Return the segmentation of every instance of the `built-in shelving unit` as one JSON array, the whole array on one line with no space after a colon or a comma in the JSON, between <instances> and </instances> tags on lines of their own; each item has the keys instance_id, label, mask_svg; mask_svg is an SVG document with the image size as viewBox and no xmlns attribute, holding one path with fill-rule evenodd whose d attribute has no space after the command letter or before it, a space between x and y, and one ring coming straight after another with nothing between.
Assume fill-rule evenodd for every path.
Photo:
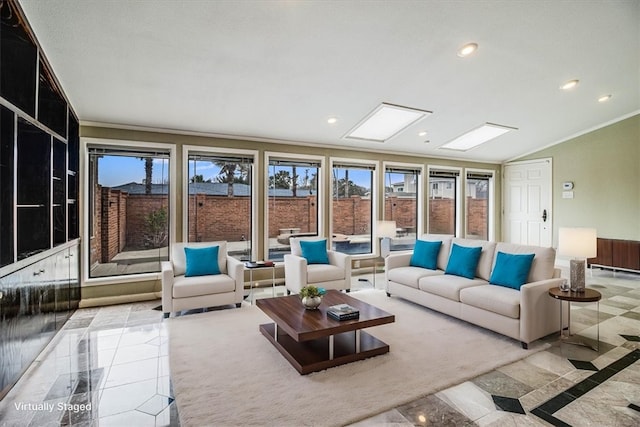
<instances>
[{"instance_id":1,"label":"built-in shelving unit","mask_svg":"<svg viewBox=\"0 0 640 427\"><path fill-rule=\"evenodd\" d=\"M78 306L80 299L79 268L78 177L79 165L79 123L26 21L16 0L0 0L0 121L0 398L3 397Z\"/></svg>"}]
</instances>

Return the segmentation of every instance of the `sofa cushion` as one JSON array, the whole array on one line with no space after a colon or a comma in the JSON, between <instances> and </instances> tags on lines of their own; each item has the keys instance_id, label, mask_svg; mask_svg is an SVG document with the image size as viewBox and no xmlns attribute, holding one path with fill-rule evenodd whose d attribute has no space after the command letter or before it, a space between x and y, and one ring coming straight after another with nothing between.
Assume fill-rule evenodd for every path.
<instances>
[{"instance_id":1,"label":"sofa cushion","mask_svg":"<svg viewBox=\"0 0 640 427\"><path fill-rule=\"evenodd\" d=\"M417 240L414 247L413 254L410 261L411 266L427 268L428 269L435 270L437 266L437 259L442 245L442 241L429 241Z\"/></svg>"},{"instance_id":2,"label":"sofa cushion","mask_svg":"<svg viewBox=\"0 0 640 427\"><path fill-rule=\"evenodd\" d=\"M446 234L424 234L420 236L420 240L427 241L441 241L442 243L438 256L437 261L437 268L444 271L446 268L448 262L452 238L455 236Z\"/></svg>"},{"instance_id":3,"label":"sofa cushion","mask_svg":"<svg viewBox=\"0 0 640 427\"><path fill-rule=\"evenodd\" d=\"M525 283L528 277L532 262L535 254L509 254L498 251L495 263L489 282L495 285L504 286L519 290L521 286Z\"/></svg>"},{"instance_id":4,"label":"sofa cushion","mask_svg":"<svg viewBox=\"0 0 640 427\"><path fill-rule=\"evenodd\" d=\"M460 291L468 287L485 285L488 283L481 279L470 279L453 275L444 274L436 276L424 277L419 280L419 289L423 291L456 301L460 301Z\"/></svg>"},{"instance_id":5,"label":"sofa cushion","mask_svg":"<svg viewBox=\"0 0 640 427\"><path fill-rule=\"evenodd\" d=\"M326 246L326 238L321 240L309 241L299 241L302 255L306 259L308 264L329 264Z\"/></svg>"},{"instance_id":6,"label":"sofa cushion","mask_svg":"<svg viewBox=\"0 0 640 427\"><path fill-rule=\"evenodd\" d=\"M458 245L454 243L452 246L448 264L445 271L445 274L450 275L454 275L474 279L476 270L482 247L467 247Z\"/></svg>"},{"instance_id":7,"label":"sofa cushion","mask_svg":"<svg viewBox=\"0 0 640 427\"><path fill-rule=\"evenodd\" d=\"M345 269L329 264L309 264L307 267L307 283L320 283L324 281L331 281L345 279Z\"/></svg>"},{"instance_id":8,"label":"sofa cushion","mask_svg":"<svg viewBox=\"0 0 640 427\"><path fill-rule=\"evenodd\" d=\"M498 243L496 247L496 251L513 254L534 254L534 256L526 283L550 279L553 278L556 253L555 249L550 247L544 247L523 245L506 243Z\"/></svg>"},{"instance_id":9,"label":"sofa cushion","mask_svg":"<svg viewBox=\"0 0 640 427\"><path fill-rule=\"evenodd\" d=\"M173 265L174 272L174 276L181 276L185 274L186 270L186 258L184 248L186 247L195 248L199 248L215 246L219 246L218 257L218 266L221 273L226 274L227 272L227 246L226 241L216 241L214 242L180 242L174 243L171 247L171 261Z\"/></svg>"},{"instance_id":10,"label":"sofa cushion","mask_svg":"<svg viewBox=\"0 0 640 427\"><path fill-rule=\"evenodd\" d=\"M215 275L220 274L218 263L219 246L210 246L212 247L198 248L184 247L186 262L186 266L185 277L201 276L206 275Z\"/></svg>"},{"instance_id":11,"label":"sofa cushion","mask_svg":"<svg viewBox=\"0 0 640 427\"><path fill-rule=\"evenodd\" d=\"M191 277L177 276L174 278L173 291L173 298L180 298L193 297L221 293L233 292L235 289L235 281L225 274L213 275Z\"/></svg>"},{"instance_id":12,"label":"sofa cushion","mask_svg":"<svg viewBox=\"0 0 640 427\"><path fill-rule=\"evenodd\" d=\"M483 286L477 286L465 288L460 291L460 301L464 304L492 312L508 317L516 319L520 318L520 303L521 291L510 288L488 284Z\"/></svg>"},{"instance_id":13,"label":"sofa cushion","mask_svg":"<svg viewBox=\"0 0 640 427\"><path fill-rule=\"evenodd\" d=\"M497 243L488 241L471 239L453 238L451 244L452 243L467 247L480 247L482 248L476 271L475 275L480 278L489 281L493 263L496 244Z\"/></svg>"},{"instance_id":14,"label":"sofa cushion","mask_svg":"<svg viewBox=\"0 0 640 427\"><path fill-rule=\"evenodd\" d=\"M419 285L419 280L424 277L437 276L445 274L442 270L431 270L418 267L407 266L405 267L401 267L390 269L387 273L387 278L388 280L418 289Z\"/></svg>"}]
</instances>

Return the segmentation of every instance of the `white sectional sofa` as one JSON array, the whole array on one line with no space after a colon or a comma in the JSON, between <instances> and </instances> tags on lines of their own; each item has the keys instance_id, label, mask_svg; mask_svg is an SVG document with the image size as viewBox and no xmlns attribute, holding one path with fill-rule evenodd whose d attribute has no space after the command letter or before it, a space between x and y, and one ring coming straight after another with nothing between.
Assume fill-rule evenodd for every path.
<instances>
[{"instance_id":1,"label":"white sectional sofa","mask_svg":"<svg viewBox=\"0 0 640 427\"><path fill-rule=\"evenodd\" d=\"M388 296L394 295L510 337L520 341L523 348L527 349L529 343L559 330L560 317L559 302L548 295L548 290L561 284L560 270L555 268L555 249L550 248L456 238L449 235L425 234L419 239L429 242L442 242L437 256L436 269L431 269L410 265L413 253L392 254L385 259L386 290ZM535 254L524 284L518 289L489 283L499 252L506 254ZM481 247L479 260L473 279L451 274L445 274L448 265L453 244L464 247ZM501 254L501 261L505 260L505 256Z\"/></svg>"}]
</instances>

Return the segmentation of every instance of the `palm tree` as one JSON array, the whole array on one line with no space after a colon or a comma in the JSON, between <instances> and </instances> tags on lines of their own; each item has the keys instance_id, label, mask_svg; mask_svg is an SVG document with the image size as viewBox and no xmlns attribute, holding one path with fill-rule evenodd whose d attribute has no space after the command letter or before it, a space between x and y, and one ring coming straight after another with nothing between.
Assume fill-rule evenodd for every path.
<instances>
[{"instance_id":1,"label":"palm tree","mask_svg":"<svg viewBox=\"0 0 640 427\"><path fill-rule=\"evenodd\" d=\"M153 163L153 157L145 157L143 158L139 158L140 160L144 160L145 176L144 182L145 186L145 194L151 194L152 190L152 185Z\"/></svg>"},{"instance_id":2,"label":"palm tree","mask_svg":"<svg viewBox=\"0 0 640 427\"><path fill-rule=\"evenodd\" d=\"M234 196L233 185L235 178L236 171L238 164L234 163L230 163L225 161L221 161L212 161L215 165L220 167L220 170L218 174L218 182L227 182L227 192L229 197Z\"/></svg>"}]
</instances>

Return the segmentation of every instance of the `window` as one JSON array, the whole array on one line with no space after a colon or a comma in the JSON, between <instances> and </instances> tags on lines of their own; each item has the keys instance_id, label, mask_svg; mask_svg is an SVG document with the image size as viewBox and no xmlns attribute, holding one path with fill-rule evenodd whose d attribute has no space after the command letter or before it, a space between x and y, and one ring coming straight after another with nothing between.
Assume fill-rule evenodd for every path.
<instances>
[{"instance_id":1,"label":"window","mask_svg":"<svg viewBox=\"0 0 640 427\"><path fill-rule=\"evenodd\" d=\"M490 218L492 210L493 172L487 171L466 171L466 232L465 237L473 239L489 240L490 232Z\"/></svg>"},{"instance_id":2,"label":"window","mask_svg":"<svg viewBox=\"0 0 640 427\"><path fill-rule=\"evenodd\" d=\"M395 165L385 164L385 195L383 215L385 221L394 221L396 226L396 235L391 239L390 251L409 250L413 248L419 231L419 220L421 216L419 212L422 188L420 180L422 175L422 167L418 165Z\"/></svg>"},{"instance_id":3,"label":"window","mask_svg":"<svg viewBox=\"0 0 640 427\"><path fill-rule=\"evenodd\" d=\"M92 201L87 210L93 233L90 243L88 262L88 277L93 278L159 272L160 262L169 259L170 224L170 161L172 148L160 149L167 144L156 144L158 148L107 146L95 146L89 145L87 149L89 170L93 175L87 179L90 184L88 200ZM145 147L154 146L148 142Z\"/></svg>"},{"instance_id":4,"label":"window","mask_svg":"<svg viewBox=\"0 0 640 427\"><path fill-rule=\"evenodd\" d=\"M185 235L188 241L226 241L228 254L245 261L252 260L254 235L252 226L254 215L254 174L253 167L255 155L253 152L239 152L235 154L227 150L222 154L206 151L199 147L185 148L188 161L187 206Z\"/></svg>"},{"instance_id":5,"label":"window","mask_svg":"<svg viewBox=\"0 0 640 427\"><path fill-rule=\"evenodd\" d=\"M459 202L458 198L459 186L459 179L460 171L457 169L439 169L433 168L429 170L429 199L428 232L434 234L445 234L458 235L458 222Z\"/></svg>"},{"instance_id":6,"label":"window","mask_svg":"<svg viewBox=\"0 0 640 427\"><path fill-rule=\"evenodd\" d=\"M267 154L267 192L268 196L267 211L267 240L268 260L282 261L285 254L290 253L290 237L321 235L319 208L320 200L318 194L321 182L322 158L302 156L290 157L285 154Z\"/></svg>"},{"instance_id":7,"label":"window","mask_svg":"<svg viewBox=\"0 0 640 427\"><path fill-rule=\"evenodd\" d=\"M373 209L375 193L374 189L376 166L370 163L362 163L352 160L335 160L332 165L332 207L331 211L332 241L333 250L350 254L370 254L374 252L372 244L373 238L372 234L375 218Z\"/></svg>"}]
</instances>

